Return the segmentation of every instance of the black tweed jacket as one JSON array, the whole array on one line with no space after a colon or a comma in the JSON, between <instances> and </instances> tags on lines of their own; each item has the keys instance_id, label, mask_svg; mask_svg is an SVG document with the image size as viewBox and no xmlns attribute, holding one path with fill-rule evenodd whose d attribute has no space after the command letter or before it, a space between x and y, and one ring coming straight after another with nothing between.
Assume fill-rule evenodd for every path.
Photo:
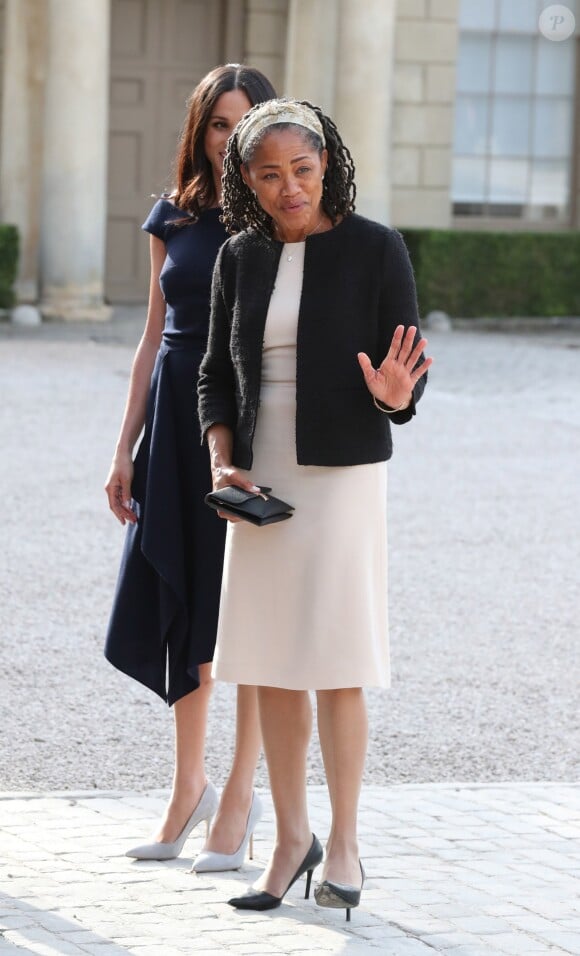
<instances>
[{"instance_id":1,"label":"black tweed jacket","mask_svg":"<svg viewBox=\"0 0 580 956\"><path fill-rule=\"evenodd\" d=\"M332 230L306 239L302 294L298 318L296 388L296 449L298 465L344 466L387 460L392 454L391 422L402 424L415 415L415 405L425 388L425 375L417 383L410 408L389 416L376 408L364 382L356 353L366 351L376 368L387 353L396 325L419 325L414 277L406 248L400 233L352 213ZM252 443L259 407L262 350L266 317L283 243L268 239L252 229L229 238L219 252L214 271L209 339L198 382L199 413L202 435L215 423L228 425L234 433L233 465L249 470L252 464Z\"/></svg>"}]
</instances>

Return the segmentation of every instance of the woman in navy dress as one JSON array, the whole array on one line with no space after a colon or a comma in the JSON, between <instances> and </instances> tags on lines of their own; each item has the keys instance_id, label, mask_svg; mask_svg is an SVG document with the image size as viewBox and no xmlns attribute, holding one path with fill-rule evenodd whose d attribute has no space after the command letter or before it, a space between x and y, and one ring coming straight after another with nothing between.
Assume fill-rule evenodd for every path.
<instances>
[{"instance_id":1,"label":"woman in navy dress","mask_svg":"<svg viewBox=\"0 0 580 956\"><path fill-rule=\"evenodd\" d=\"M199 367L207 343L211 278L216 255L227 234L220 221L221 179L227 139L242 116L252 105L277 95L265 76L253 68L230 64L212 70L192 92L176 158L176 186L171 195L157 201L142 228L150 234L151 281L146 325L133 364L126 406L114 457L105 487L112 512L128 528L104 653L113 665L153 690L173 707L175 719L175 771L171 796L159 829L149 842L127 852L138 859L168 859L179 855L191 830L200 822L216 817L204 851L194 865L197 870L239 868L260 811L259 799L251 788L261 742L254 688L238 688L236 747L233 766L220 801L204 769L205 739L219 601L225 533L223 523L204 504L204 494L212 487L208 449L202 446L196 409L196 385ZM144 427L143 436L133 464L133 449Z\"/></svg>"}]
</instances>

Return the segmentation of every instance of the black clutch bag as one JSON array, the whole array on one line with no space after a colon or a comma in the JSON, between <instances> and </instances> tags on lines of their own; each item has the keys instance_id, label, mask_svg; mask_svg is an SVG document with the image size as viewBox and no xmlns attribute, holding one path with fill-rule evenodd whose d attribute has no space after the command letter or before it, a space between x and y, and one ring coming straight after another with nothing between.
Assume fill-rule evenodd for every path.
<instances>
[{"instance_id":1,"label":"black clutch bag","mask_svg":"<svg viewBox=\"0 0 580 956\"><path fill-rule=\"evenodd\" d=\"M207 494L204 500L207 505L214 509L229 515L248 521L257 526L261 526L285 520L292 516L293 506L284 501L269 494L271 488L261 487L260 493L253 493L232 485Z\"/></svg>"}]
</instances>

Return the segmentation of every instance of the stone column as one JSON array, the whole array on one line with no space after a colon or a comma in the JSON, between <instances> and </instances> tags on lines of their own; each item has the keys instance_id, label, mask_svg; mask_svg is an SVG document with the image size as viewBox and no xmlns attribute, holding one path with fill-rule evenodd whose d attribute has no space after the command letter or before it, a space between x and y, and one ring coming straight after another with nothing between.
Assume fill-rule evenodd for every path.
<instances>
[{"instance_id":1,"label":"stone column","mask_svg":"<svg viewBox=\"0 0 580 956\"><path fill-rule=\"evenodd\" d=\"M396 0L365 0L364 5L358 0L336 0L340 9L336 64L336 93L334 117L340 133L353 156L356 168L357 199L356 204L357 212L383 223L389 223L391 122L393 92L395 11Z\"/></svg>"},{"instance_id":2,"label":"stone column","mask_svg":"<svg viewBox=\"0 0 580 956\"><path fill-rule=\"evenodd\" d=\"M41 310L46 317L72 319L109 319L111 311L103 302L107 195L109 40L110 3L103 0L48 0L48 60L45 107L43 175L40 251L41 275Z\"/></svg>"},{"instance_id":3,"label":"stone column","mask_svg":"<svg viewBox=\"0 0 580 956\"><path fill-rule=\"evenodd\" d=\"M38 243L42 142L42 88L44 80L45 40L46 27L43 0L6 0L4 15L2 102L0 113L2 128L0 138L0 220L17 226L20 239L19 267L16 288L18 302L36 303L38 293Z\"/></svg>"},{"instance_id":4,"label":"stone column","mask_svg":"<svg viewBox=\"0 0 580 956\"><path fill-rule=\"evenodd\" d=\"M284 94L300 100L306 99L319 106L329 115L333 116L335 103L335 83L339 5L335 0L290 0L287 37L286 70Z\"/></svg>"}]
</instances>

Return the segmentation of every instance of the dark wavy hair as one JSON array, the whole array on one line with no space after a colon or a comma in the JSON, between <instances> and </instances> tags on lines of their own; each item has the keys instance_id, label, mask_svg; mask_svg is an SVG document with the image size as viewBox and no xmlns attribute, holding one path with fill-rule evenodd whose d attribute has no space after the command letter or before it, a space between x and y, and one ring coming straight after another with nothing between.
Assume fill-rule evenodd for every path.
<instances>
[{"instance_id":1,"label":"dark wavy hair","mask_svg":"<svg viewBox=\"0 0 580 956\"><path fill-rule=\"evenodd\" d=\"M292 123L276 124L276 130L292 129L300 132L310 147L321 153L326 147L328 154L328 161L323 183L322 208L333 224L355 209L356 186L354 181L355 169L353 160L349 150L343 142L335 124L320 108L306 101L298 101L315 112L323 128L325 145L317 134L309 129ZM272 218L263 210L254 194L244 181L241 174L241 165L247 166L263 138L272 131L273 126L267 126L251 143L251 150L243 162L238 150L237 127L229 138L224 164L224 171L222 179L222 221L231 234L249 228L255 228L269 237L273 236Z\"/></svg>"},{"instance_id":2,"label":"dark wavy hair","mask_svg":"<svg viewBox=\"0 0 580 956\"><path fill-rule=\"evenodd\" d=\"M239 64L226 64L215 68L202 79L192 92L187 103L187 113L181 133L174 165L174 177L175 185L171 197L176 206L191 215L182 222L195 222L203 210L216 204L217 199L211 165L205 154L204 142L206 130L217 101L222 94L235 90L242 90L253 106L276 97L276 92L267 77L255 68Z\"/></svg>"}]
</instances>

